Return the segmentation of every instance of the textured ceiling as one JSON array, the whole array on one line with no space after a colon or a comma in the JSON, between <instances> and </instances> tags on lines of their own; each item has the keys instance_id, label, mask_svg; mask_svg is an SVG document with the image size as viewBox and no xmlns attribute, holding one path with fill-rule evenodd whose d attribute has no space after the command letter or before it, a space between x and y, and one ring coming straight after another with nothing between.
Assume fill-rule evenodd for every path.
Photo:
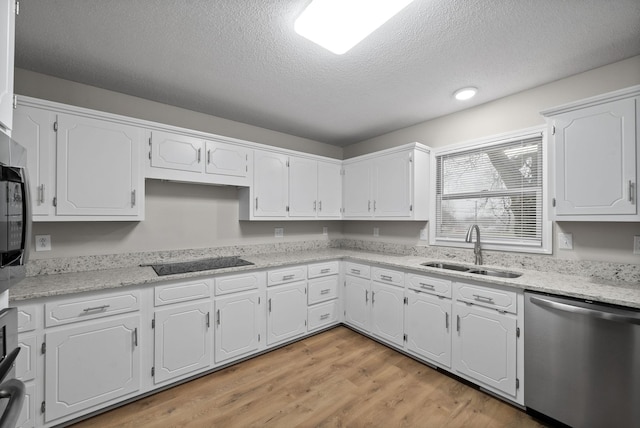
<instances>
[{"instance_id":1,"label":"textured ceiling","mask_svg":"<svg viewBox=\"0 0 640 428\"><path fill-rule=\"evenodd\" d=\"M319 141L342 146L489 101L574 74L640 54L640 0L417 0L345 55L337 56L298 36L291 28L309 0L23 0L16 26L16 66L22 68ZM455 90L471 84L481 90L474 100L461 103L451 97Z\"/></svg>"}]
</instances>

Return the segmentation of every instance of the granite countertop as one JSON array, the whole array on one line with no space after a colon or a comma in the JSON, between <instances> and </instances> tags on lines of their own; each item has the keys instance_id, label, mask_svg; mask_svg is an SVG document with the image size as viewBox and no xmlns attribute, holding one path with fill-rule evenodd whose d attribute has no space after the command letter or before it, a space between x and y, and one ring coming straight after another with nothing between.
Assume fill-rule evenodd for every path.
<instances>
[{"instance_id":1,"label":"granite countertop","mask_svg":"<svg viewBox=\"0 0 640 428\"><path fill-rule=\"evenodd\" d=\"M273 268L294 264L304 264L336 259L341 259L373 264L442 276L461 281L470 281L562 295L636 308L640 308L640 283L600 279L591 277L487 265L482 267L512 271L522 273L519 278L499 278L427 267L420 265L427 261L451 262L451 260L441 260L417 255L397 255L348 249L322 249L262 254L242 255L243 259L253 263L254 265L164 276L158 276L150 266L139 266L34 276L28 277L10 291L10 302L14 304L25 300L124 287L158 283L207 276L215 276L252 270Z\"/></svg>"}]
</instances>

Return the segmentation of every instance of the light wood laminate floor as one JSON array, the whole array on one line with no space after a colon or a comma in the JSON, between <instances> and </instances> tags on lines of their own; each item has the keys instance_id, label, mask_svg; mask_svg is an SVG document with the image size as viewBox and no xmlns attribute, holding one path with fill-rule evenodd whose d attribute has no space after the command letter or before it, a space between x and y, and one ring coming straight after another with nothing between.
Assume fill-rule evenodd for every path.
<instances>
[{"instance_id":1,"label":"light wood laminate floor","mask_svg":"<svg viewBox=\"0 0 640 428\"><path fill-rule=\"evenodd\" d=\"M163 427L377 427L540 427L544 426L520 410L473 388L344 327L338 327L182 385L170 389L76 424L73 428L96 427Z\"/></svg>"}]
</instances>

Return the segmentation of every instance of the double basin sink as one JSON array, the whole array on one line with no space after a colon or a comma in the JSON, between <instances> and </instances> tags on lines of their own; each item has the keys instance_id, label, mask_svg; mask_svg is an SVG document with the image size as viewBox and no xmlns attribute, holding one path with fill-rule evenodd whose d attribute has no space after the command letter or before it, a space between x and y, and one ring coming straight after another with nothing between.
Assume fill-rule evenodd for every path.
<instances>
[{"instance_id":1,"label":"double basin sink","mask_svg":"<svg viewBox=\"0 0 640 428\"><path fill-rule=\"evenodd\" d=\"M521 276L521 273L506 271L491 269L486 269L478 266L470 267L462 265L437 262L428 262L420 264L423 266L445 270L468 273L492 277L509 278L517 278Z\"/></svg>"}]
</instances>

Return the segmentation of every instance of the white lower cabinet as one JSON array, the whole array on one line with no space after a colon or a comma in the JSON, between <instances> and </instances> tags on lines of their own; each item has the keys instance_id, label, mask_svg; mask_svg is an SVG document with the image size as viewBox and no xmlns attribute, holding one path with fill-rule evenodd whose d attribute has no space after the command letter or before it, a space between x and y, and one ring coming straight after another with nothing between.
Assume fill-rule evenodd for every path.
<instances>
[{"instance_id":1,"label":"white lower cabinet","mask_svg":"<svg viewBox=\"0 0 640 428\"><path fill-rule=\"evenodd\" d=\"M371 285L371 325L371 333L383 340L399 347L403 347L404 327L404 289L397 286L380 283L374 281Z\"/></svg>"},{"instance_id":2,"label":"white lower cabinet","mask_svg":"<svg viewBox=\"0 0 640 428\"><path fill-rule=\"evenodd\" d=\"M154 366L152 372L156 384L188 374L193 374L210 366L212 359L211 308L210 299L184 304L178 304L155 310L154 319Z\"/></svg>"},{"instance_id":3,"label":"white lower cabinet","mask_svg":"<svg viewBox=\"0 0 640 428\"><path fill-rule=\"evenodd\" d=\"M453 338L453 367L456 372L463 374L478 381L482 384L503 392L512 396L516 396L517 383L516 352L517 332L517 317L507 314L502 314L494 310L464 303L456 302L454 306L454 314L456 326Z\"/></svg>"},{"instance_id":4,"label":"white lower cabinet","mask_svg":"<svg viewBox=\"0 0 640 428\"><path fill-rule=\"evenodd\" d=\"M261 322L260 318L261 294L258 290L253 291L237 293L217 298L215 302L216 325L215 334L215 363L222 363L227 362L235 358L247 355L258 350L260 338L260 328Z\"/></svg>"},{"instance_id":5,"label":"white lower cabinet","mask_svg":"<svg viewBox=\"0 0 640 428\"><path fill-rule=\"evenodd\" d=\"M452 307L451 300L441 297L414 290L407 290L407 306L405 312L405 325L407 337L407 350L447 368L451 367L451 313Z\"/></svg>"},{"instance_id":6,"label":"white lower cabinet","mask_svg":"<svg viewBox=\"0 0 640 428\"><path fill-rule=\"evenodd\" d=\"M307 330L307 286L306 282L297 282L290 284L275 286L267 290L267 345L273 345L304 334Z\"/></svg>"},{"instance_id":7,"label":"white lower cabinet","mask_svg":"<svg viewBox=\"0 0 640 428\"><path fill-rule=\"evenodd\" d=\"M140 389L140 353L139 342L140 316L138 314L80 323L45 332L46 355L45 362L45 421L49 422L74 413L110 402L136 392Z\"/></svg>"},{"instance_id":8,"label":"white lower cabinet","mask_svg":"<svg viewBox=\"0 0 640 428\"><path fill-rule=\"evenodd\" d=\"M345 323L353 327L366 332L370 332L370 306L369 302L371 285L369 279L348 275L345 279L344 305L345 309Z\"/></svg>"}]
</instances>

